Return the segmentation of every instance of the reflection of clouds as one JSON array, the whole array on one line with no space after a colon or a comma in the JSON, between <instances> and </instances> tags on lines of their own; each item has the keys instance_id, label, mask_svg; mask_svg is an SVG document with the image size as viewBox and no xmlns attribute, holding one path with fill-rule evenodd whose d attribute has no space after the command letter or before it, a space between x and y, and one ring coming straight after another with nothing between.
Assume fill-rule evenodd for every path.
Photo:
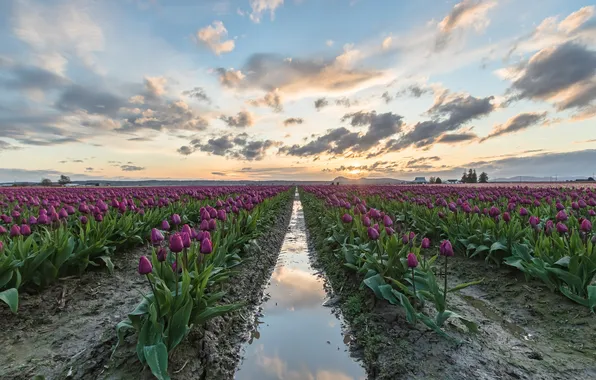
<instances>
[{"instance_id":1,"label":"reflection of clouds","mask_svg":"<svg viewBox=\"0 0 596 380\"><path fill-rule=\"evenodd\" d=\"M321 301L324 297L325 293L322 285L315 276L305 271L298 269L289 269L285 267L277 267L272 276L272 282L279 286L269 288L271 295L271 299L275 299L279 305L288 309L293 308L320 306Z\"/></svg>"},{"instance_id":2,"label":"reflection of clouds","mask_svg":"<svg viewBox=\"0 0 596 380\"><path fill-rule=\"evenodd\" d=\"M277 354L273 357L266 356L263 351L263 346L260 346L257 352L257 364L270 376L276 376L278 380L356 380L356 379L340 371L330 370L318 370L314 375L309 369L305 368L301 370L291 370L287 368L287 363L280 358L279 358ZM361 376L360 380L364 380L365 378Z\"/></svg>"}]
</instances>

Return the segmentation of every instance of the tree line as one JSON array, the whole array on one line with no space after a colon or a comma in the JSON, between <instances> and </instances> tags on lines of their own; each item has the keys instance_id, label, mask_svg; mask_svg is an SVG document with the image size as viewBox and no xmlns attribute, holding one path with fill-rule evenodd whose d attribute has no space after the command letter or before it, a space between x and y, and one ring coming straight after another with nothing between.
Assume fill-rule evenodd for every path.
<instances>
[{"instance_id":1,"label":"tree line","mask_svg":"<svg viewBox=\"0 0 596 380\"><path fill-rule=\"evenodd\" d=\"M468 172L464 171L462 177L461 182L466 183L487 183L489 178L487 173L486 172L482 172L478 177L475 169L469 169Z\"/></svg>"}]
</instances>

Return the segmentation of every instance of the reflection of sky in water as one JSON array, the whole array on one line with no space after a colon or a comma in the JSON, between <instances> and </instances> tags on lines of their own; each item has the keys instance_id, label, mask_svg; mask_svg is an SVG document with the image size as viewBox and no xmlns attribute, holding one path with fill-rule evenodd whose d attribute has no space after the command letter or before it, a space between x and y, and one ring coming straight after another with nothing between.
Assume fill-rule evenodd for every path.
<instances>
[{"instance_id":1,"label":"reflection of sky in water","mask_svg":"<svg viewBox=\"0 0 596 380\"><path fill-rule=\"evenodd\" d=\"M271 296L263 306L264 317L260 318L259 337L254 339L251 344L245 347L244 359L235 378L241 380L255 379L266 380L286 379L291 380L357 380L365 378L364 371L350 356L344 343L340 324L329 308L321 306L326 294L323 288L323 281L316 276L309 263L302 207L300 202L295 202L290 227L284 241L277 265L272 275L270 284L265 291Z\"/></svg>"}]
</instances>

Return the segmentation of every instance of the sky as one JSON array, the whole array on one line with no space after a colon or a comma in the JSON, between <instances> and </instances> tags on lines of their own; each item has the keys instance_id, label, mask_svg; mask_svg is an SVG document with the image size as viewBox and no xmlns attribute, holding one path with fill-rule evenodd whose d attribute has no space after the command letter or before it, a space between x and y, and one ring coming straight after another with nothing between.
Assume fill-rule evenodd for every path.
<instances>
[{"instance_id":1,"label":"sky","mask_svg":"<svg viewBox=\"0 0 596 380\"><path fill-rule=\"evenodd\" d=\"M488 172L490 179L517 176L591 176L596 170L596 9L592 1L568 0L417 0L0 0L0 181L36 181L65 174L75 180L98 179L331 180L336 177L385 177L411 179L416 176L458 178L466 167Z\"/></svg>"}]
</instances>

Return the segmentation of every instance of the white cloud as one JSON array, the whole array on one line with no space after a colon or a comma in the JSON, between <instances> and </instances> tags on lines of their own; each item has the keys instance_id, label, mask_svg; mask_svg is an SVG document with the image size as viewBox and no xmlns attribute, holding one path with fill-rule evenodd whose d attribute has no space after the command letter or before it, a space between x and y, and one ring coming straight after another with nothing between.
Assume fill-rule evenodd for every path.
<instances>
[{"instance_id":1,"label":"white cloud","mask_svg":"<svg viewBox=\"0 0 596 380\"><path fill-rule=\"evenodd\" d=\"M392 38L393 37L389 36L385 38L382 43L382 48L385 49L385 50L390 48L392 43Z\"/></svg>"},{"instance_id":2,"label":"white cloud","mask_svg":"<svg viewBox=\"0 0 596 380\"><path fill-rule=\"evenodd\" d=\"M328 47L332 47L334 45L334 41L330 39L325 42L325 43Z\"/></svg>"},{"instance_id":3,"label":"white cloud","mask_svg":"<svg viewBox=\"0 0 596 380\"><path fill-rule=\"evenodd\" d=\"M586 6L577 11L572 13L567 17L559 24L558 29L566 33L570 33L577 29L587 21L594 15L595 11L595 6Z\"/></svg>"},{"instance_id":4,"label":"white cloud","mask_svg":"<svg viewBox=\"0 0 596 380\"><path fill-rule=\"evenodd\" d=\"M57 5L51 5L46 3L22 0L16 3L13 18L14 26L13 31L15 36L30 46L34 52L34 61L40 66L59 74L64 74L68 62L67 57L76 56L88 67L98 72L103 72L97 65L95 53L104 50L104 36L101 28L91 16L88 8L84 2L65 1Z\"/></svg>"},{"instance_id":5,"label":"white cloud","mask_svg":"<svg viewBox=\"0 0 596 380\"><path fill-rule=\"evenodd\" d=\"M275 9L284 4L284 0L250 0L250 4L252 11L250 14L250 18L253 22L258 23L261 21L262 14L269 11L271 16L271 20L273 20L275 16Z\"/></svg>"},{"instance_id":6,"label":"white cloud","mask_svg":"<svg viewBox=\"0 0 596 380\"><path fill-rule=\"evenodd\" d=\"M234 50L235 46L234 40L228 39L226 40L228 33L222 21L214 21L212 24L199 30L196 35L197 39L217 55L221 55L223 53L228 53Z\"/></svg>"}]
</instances>

